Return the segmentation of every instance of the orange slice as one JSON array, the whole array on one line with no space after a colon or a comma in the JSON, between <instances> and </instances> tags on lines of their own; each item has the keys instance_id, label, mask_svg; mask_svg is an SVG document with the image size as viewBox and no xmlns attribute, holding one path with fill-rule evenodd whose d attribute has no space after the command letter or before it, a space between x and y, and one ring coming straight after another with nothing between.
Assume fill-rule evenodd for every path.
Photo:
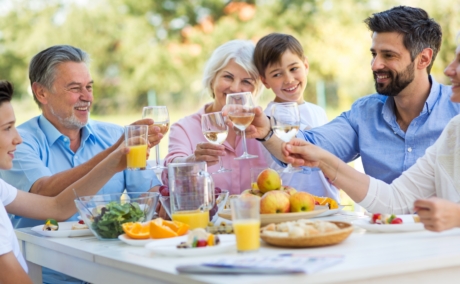
<instances>
[{"instance_id":1,"label":"orange slice","mask_svg":"<svg viewBox=\"0 0 460 284\"><path fill-rule=\"evenodd\" d=\"M164 221L162 219L160 225L160 221L157 221L159 218L155 220L150 222L150 238L155 239L160 239L165 238L176 237L179 235L175 232L169 227L163 225Z\"/></svg>"},{"instance_id":2,"label":"orange slice","mask_svg":"<svg viewBox=\"0 0 460 284\"><path fill-rule=\"evenodd\" d=\"M131 238L136 239L148 239L149 237L149 223L144 224L138 223L124 223L126 224L122 224L122 228L125 233Z\"/></svg>"},{"instance_id":3,"label":"orange slice","mask_svg":"<svg viewBox=\"0 0 460 284\"><path fill-rule=\"evenodd\" d=\"M339 208L337 203L336 201L332 199L327 197L323 197L313 196L315 200L316 201L321 205L326 205L328 203L330 204L330 208L332 209L336 209Z\"/></svg>"},{"instance_id":4,"label":"orange slice","mask_svg":"<svg viewBox=\"0 0 460 284\"><path fill-rule=\"evenodd\" d=\"M185 235L188 231L190 226L187 224L181 222L175 221L174 222L177 226L178 224L178 230L175 232L179 235L177 236L181 236Z\"/></svg>"},{"instance_id":5,"label":"orange slice","mask_svg":"<svg viewBox=\"0 0 460 284\"><path fill-rule=\"evenodd\" d=\"M175 232L177 232L179 229L179 225L175 223L172 221L163 221L162 225L168 227Z\"/></svg>"}]
</instances>

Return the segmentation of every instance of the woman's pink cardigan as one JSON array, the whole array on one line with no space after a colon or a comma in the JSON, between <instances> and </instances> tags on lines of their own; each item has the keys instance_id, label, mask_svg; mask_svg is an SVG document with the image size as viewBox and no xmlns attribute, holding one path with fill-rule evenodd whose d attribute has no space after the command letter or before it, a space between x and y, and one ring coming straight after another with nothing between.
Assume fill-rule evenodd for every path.
<instances>
[{"instance_id":1,"label":"woman's pink cardigan","mask_svg":"<svg viewBox=\"0 0 460 284\"><path fill-rule=\"evenodd\" d=\"M226 154L222 159L225 168L230 169L234 171L222 173L212 175L215 185L220 188L229 190L230 194L240 194L243 190L251 188L251 183L250 168L255 167L268 167L263 155L261 143L253 139L247 139L247 148L249 154L257 155L259 158L243 160L234 160L234 158L242 155L243 151L243 137L237 136L235 142L236 149L233 149L226 140L224 143ZM185 157L193 154L198 143L204 142L208 142L203 135L201 127L201 117L205 112L206 105L195 114L182 118L171 126L169 138L169 153L165 159L165 165L171 162L178 157ZM219 168L219 164L207 168L209 173L216 172ZM162 175L163 183L168 184L167 175L167 171L164 171Z\"/></svg>"}]
</instances>

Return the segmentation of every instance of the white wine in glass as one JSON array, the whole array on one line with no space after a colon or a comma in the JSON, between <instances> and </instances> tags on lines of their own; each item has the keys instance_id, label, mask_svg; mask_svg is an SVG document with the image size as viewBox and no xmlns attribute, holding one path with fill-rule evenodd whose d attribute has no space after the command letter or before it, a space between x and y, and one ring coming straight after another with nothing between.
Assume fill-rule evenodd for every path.
<instances>
[{"instance_id":1,"label":"white wine in glass","mask_svg":"<svg viewBox=\"0 0 460 284\"><path fill-rule=\"evenodd\" d=\"M228 111L228 119L233 123L234 127L238 128L242 132L243 136L243 141L244 153L239 157L234 159L248 159L257 158L257 155L251 155L247 153L247 147L245 134L245 130L252 122L254 118L255 114L255 108L252 99L252 93L248 92L244 92L242 93L228 94L226 98L226 107Z\"/></svg>"},{"instance_id":2,"label":"white wine in glass","mask_svg":"<svg viewBox=\"0 0 460 284\"><path fill-rule=\"evenodd\" d=\"M153 119L154 123L153 125L160 128L160 132L164 135L169 131L169 116L168 111L166 106L149 106L143 108L143 112L142 119L148 118ZM156 151L156 166L152 169L168 169L160 164L159 144L155 145Z\"/></svg>"},{"instance_id":3,"label":"white wine in glass","mask_svg":"<svg viewBox=\"0 0 460 284\"><path fill-rule=\"evenodd\" d=\"M225 141L228 135L228 127L225 123L224 119L221 112L214 112L216 113L203 114L201 118L202 127L202 131L204 136L206 140L213 144L218 145L222 145ZM222 159L219 155L219 161L220 169L212 174L214 174L232 171L232 169L226 169L223 165Z\"/></svg>"},{"instance_id":4,"label":"white wine in glass","mask_svg":"<svg viewBox=\"0 0 460 284\"><path fill-rule=\"evenodd\" d=\"M297 102L289 102L287 103L280 103L274 104L271 113L271 117L270 117L272 129L275 135L283 141L287 143L291 141L297 134L299 130L300 124L300 116ZM303 171L299 168L295 168L289 163L287 167L279 171L281 173L293 173Z\"/></svg>"}]
</instances>

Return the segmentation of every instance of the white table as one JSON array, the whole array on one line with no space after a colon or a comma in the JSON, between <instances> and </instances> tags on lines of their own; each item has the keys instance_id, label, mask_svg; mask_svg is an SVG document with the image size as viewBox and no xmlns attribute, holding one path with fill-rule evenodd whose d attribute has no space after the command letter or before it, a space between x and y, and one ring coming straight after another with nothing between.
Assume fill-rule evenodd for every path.
<instances>
[{"instance_id":1,"label":"white table","mask_svg":"<svg viewBox=\"0 0 460 284\"><path fill-rule=\"evenodd\" d=\"M312 275L256 276L234 276L216 275L206 276L200 275L178 274L175 269L176 265L197 264L213 258L221 258L223 254L203 257L183 258L155 256L144 248L130 246L118 241L99 241L94 237L68 238L47 238L35 233L27 227L16 231L25 258L28 262L30 274L35 283L41 283L41 266L50 268L92 283L121 283L125 284L160 283L226 283L230 284L261 283L265 284L274 283L395 283L456 283L460 277L460 228L441 233L423 232L384 234L370 233L358 228L348 239L337 245L326 247L306 249L291 249L277 248L262 244L259 255L274 255L284 253L304 253L321 255L330 254L345 255L345 260L341 263ZM336 215L331 217L319 218L325 220L350 221L358 217ZM237 252L224 254L230 256L235 256Z\"/></svg>"}]
</instances>

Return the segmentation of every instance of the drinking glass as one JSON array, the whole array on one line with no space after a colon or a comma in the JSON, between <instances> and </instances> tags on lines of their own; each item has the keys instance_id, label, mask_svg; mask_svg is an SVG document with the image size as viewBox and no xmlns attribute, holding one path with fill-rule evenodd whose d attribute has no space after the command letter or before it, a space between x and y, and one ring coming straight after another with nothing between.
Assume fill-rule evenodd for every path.
<instances>
[{"instance_id":1,"label":"drinking glass","mask_svg":"<svg viewBox=\"0 0 460 284\"><path fill-rule=\"evenodd\" d=\"M289 102L287 103L278 103L274 105L271 111L271 126L274 133L278 137L283 141L287 143L293 138L295 137L299 130L300 124L300 117L299 113L298 104L294 102ZM295 168L290 164L285 168L277 172L284 173L293 173L303 171L299 168Z\"/></svg>"},{"instance_id":2,"label":"drinking glass","mask_svg":"<svg viewBox=\"0 0 460 284\"><path fill-rule=\"evenodd\" d=\"M257 158L257 155L251 155L247 153L247 148L245 134L245 129L250 125L254 118L255 114L255 108L252 99L252 94L249 92L244 92L242 93L228 94L226 98L226 107L228 110L228 119L232 122L235 127L242 131L243 135L243 141L244 153L239 157L234 159L248 159Z\"/></svg>"},{"instance_id":3,"label":"drinking glass","mask_svg":"<svg viewBox=\"0 0 460 284\"><path fill-rule=\"evenodd\" d=\"M166 106L149 106L143 108L142 119L149 118L153 119L154 123L153 125L160 128L160 132L164 135L169 131L169 116L168 111ZM151 169L168 169L160 164L159 144L157 144L155 148L156 148L156 166Z\"/></svg>"},{"instance_id":4,"label":"drinking glass","mask_svg":"<svg viewBox=\"0 0 460 284\"><path fill-rule=\"evenodd\" d=\"M222 145L226 139L228 134L228 127L225 123L224 119L221 112L213 112L215 113L203 114L201 120L203 136L211 143L217 145ZM216 172L212 173L214 174L232 171L232 169L228 169L224 168L221 156L219 156L219 161L220 169Z\"/></svg>"},{"instance_id":5,"label":"drinking glass","mask_svg":"<svg viewBox=\"0 0 460 284\"><path fill-rule=\"evenodd\" d=\"M257 183L257 179L260 173L269 167L252 167L251 169L250 167L251 181L251 188L257 190L259 189Z\"/></svg>"},{"instance_id":6,"label":"drinking glass","mask_svg":"<svg viewBox=\"0 0 460 284\"><path fill-rule=\"evenodd\" d=\"M247 197L232 199L231 200L232 226L236 237L237 247L237 251L240 253L258 252L260 245L260 198L256 196Z\"/></svg>"},{"instance_id":7,"label":"drinking glass","mask_svg":"<svg viewBox=\"0 0 460 284\"><path fill-rule=\"evenodd\" d=\"M125 127L125 146L131 149L127 156L127 170L145 170L146 168L147 153L148 141L148 125L129 125Z\"/></svg>"},{"instance_id":8,"label":"drinking glass","mask_svg":"<svg viewBox=\"0 0 460 284\"><path fill-rule=\"evenodd\" d=\"M198 162L194 163L168 163L168 176L170 192L169 200L170 204L168 213L171 217L173 221L177 221L185 223L189 225L191 230L198 228L206 228L210 220L210 211L215 205L215 192L213 179L207 171L207 166L206 162ZM159 200L164 204L166 197L162 196ZM164 206L165 210L169 207Z\"/></svg>"}]
</instances>

